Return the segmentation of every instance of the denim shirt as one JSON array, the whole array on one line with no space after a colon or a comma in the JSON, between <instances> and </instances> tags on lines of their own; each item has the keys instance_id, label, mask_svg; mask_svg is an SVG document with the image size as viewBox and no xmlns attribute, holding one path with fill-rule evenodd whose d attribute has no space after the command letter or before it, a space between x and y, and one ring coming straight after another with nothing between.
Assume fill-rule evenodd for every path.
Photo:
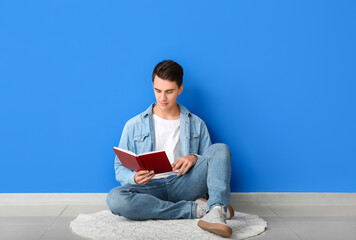
<instances>
[{"instance_id":1,"label":"denim shirt","mask_svg":"<svg viewBox=\"0 0 356 240\"><path fill-rule=\"evenodd\" d=\"M137 154L141 154L147 152L155 150L155 135L152 112L155 103L153 103L147 110L131 119L125 124L118 147L129 150ZM209 133L205 124L199 117L193 114L186 108L182 105L178 104L180 111L180 156L185 156L191 154L197 155L198 157L204 153L211 144L211 141ZM134 177L135 172L124 167L116 155L114 164L116 180L123 185L128 184L135 184Z\"/></svg>"}]
</instances>

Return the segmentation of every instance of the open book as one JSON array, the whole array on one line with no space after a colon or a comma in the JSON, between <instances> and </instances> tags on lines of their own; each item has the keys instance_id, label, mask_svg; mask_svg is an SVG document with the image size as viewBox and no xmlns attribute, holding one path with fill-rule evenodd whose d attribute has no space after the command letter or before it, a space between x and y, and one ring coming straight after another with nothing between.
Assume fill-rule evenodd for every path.
<instances>
[{"instance_id":1,"label":"open book","mask_svg":"<svg viewBox=\"0 0 356 240\"><path fill-rule=\"evenodd\" d=\"M165 152L166 151L159 151L149 152L142 154L138 155L128 150L116 147L113 148L113 149L124 167L128 168L134 171L145 170L153 170L155 174L173 171L172 167Z\"/></svg>"}]
</instances>

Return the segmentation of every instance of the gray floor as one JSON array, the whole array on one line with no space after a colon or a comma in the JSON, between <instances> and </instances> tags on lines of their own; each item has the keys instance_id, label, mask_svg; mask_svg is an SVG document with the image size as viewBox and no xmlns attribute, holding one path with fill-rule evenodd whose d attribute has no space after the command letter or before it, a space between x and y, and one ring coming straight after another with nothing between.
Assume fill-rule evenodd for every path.
<instances>
[{"instance_id":1,"label":"gray floor","mask_svg":"<svg viewBox=\"0 0 356 240\"><path fill-rule=\"evenodd\" d=\"M310 205L303 206L297 205L234 205L234 210L252 214L256 214L265 219L268 223L268 228L266 232L252 239L261 240L271 239L276 240L287 240L310 240L314 239L327 240L329 239L356 240L356 205L336 205L331 206L319 205L314 206ZM84 239L72 233L69 227L70 222L80 213L93 213L108 208L105 206L81 206L69 205L55 206L45 205L43 206L0 206L0 239L3 240L33 240L48 240L63 239L67 240Z\"/></svg>"}]
</instances>

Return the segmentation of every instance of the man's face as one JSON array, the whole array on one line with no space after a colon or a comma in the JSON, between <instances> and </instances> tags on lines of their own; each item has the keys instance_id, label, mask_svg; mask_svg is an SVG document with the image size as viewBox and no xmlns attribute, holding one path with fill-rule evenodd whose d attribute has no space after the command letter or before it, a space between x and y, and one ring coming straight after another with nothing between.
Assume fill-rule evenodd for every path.
<instances>
[{"instance_id":1,"label":"man's face","mask_svg":"<svg viewBox=\"0 0 356 240\"><path fill-rule=\"evenodd\" d=\"M156 98L157 104L156 106L162 111L168 111L176 107L177 98L181 93L183 89L183 85L179 88L176 82L171 81L162 79L157 76L155 76L153 84L154 92Z\"/></svg>"}]
</instances>

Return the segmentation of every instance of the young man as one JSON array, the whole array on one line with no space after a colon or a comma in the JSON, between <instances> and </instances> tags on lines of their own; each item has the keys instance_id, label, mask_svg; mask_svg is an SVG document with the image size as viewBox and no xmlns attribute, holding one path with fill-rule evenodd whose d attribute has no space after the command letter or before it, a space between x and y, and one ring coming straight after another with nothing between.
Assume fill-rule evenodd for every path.
<instances>
[{"instance_id":1,"label":"young man","mask_svg":"<svg viewBox=\"0 0 356 240\"><path fill-rule=\"evenodd\" d=\"M230 160L231 155L228 147L224 144L211 144L210 136L204 122L185 107L177 103L177 97L183 92L183 69L179 64L170 60L157 63L152 75L152 82L156 101L144 112L129 120L124 127L119 145L120 148L127 149L138 154L158 150L165 150L174 170L168 173L156 174L152 171L141 171L135 172L123 167L119 159L115 157L115 170L116 178L122 185L111 190L107 198L107 204L112 213L135 220L160 219L176 219L183 218L188 219L201 218L198 223L200 228L224 237L231 237L232 229L226 224L226 220L233 217L234 211L229 204L230 198L230 177L231 173ZM203 198L209 196L208 200Z\"/></svg>"}]
</instances>

